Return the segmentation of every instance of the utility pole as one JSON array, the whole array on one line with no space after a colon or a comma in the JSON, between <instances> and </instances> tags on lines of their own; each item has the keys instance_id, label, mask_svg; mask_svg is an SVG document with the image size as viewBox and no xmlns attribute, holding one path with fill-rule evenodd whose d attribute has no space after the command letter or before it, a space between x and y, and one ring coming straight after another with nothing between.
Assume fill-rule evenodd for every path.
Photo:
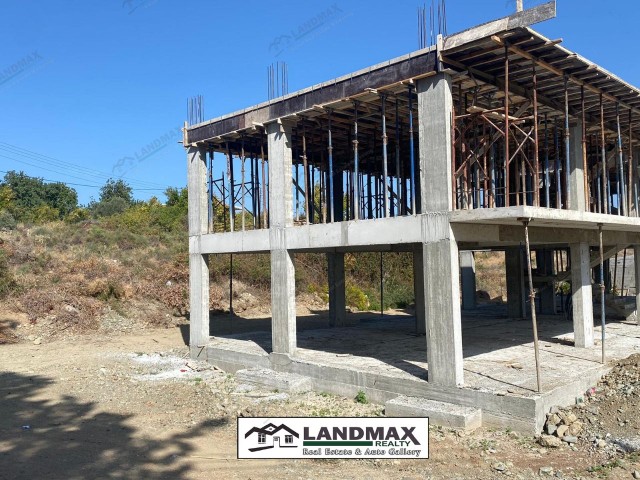
<instances>
[{"instance_id":1,"label":"utility pole","mask_svg":"<svg viewBox=\"0 0 640 480\"><path fill-rule=\"evenodd\" d=\"M523 11L523 0L516 0L516 8L517 12Z\"/></svg>"}]
</instances>

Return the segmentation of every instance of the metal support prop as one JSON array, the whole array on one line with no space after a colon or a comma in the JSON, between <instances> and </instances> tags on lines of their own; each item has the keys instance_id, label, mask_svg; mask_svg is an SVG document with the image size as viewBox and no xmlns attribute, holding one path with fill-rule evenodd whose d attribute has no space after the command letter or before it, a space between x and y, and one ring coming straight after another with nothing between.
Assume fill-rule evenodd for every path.
<instances>
[{"instance_id":1,"label":"metal support prop","mask_svg":"<svg viewBox=\"0 0 640 480\"><path fill-rule=\"evenodd\" d=\"M399 120L399 103L396 95L395 102L395 158L396 180L396 216L401 216L401 208L400 167L400 140L399 127L400 129Z\"/></svg>"},{"instance_id":2,"label":"metal support prop","mask_svg":"<svg viewBox=\"0 0 640 480\"><path fill-rule=\"evenodd\" d=\"M354 219L359 220L359 210L360 206L359 195L359 189L357 184L357 180L359 175L358 143L358 104L357 100L354 104L355 115L354 122L354 137L353 141L354 159L354 177L356 181L354 192L353 205ZM353 181L351 187L353 188Z\"/></svg>"},{"instance_id":3,"label":"metal support prop","mask_svg":"<svg viewBox=\"0 0 640 480\"><path fill-rule=\"evenodd\" d=\"M410 166L410 177L411 199L411 211L412 215L417 215L416 206L416 192L415 169L414 135L413 120L413 85L408 85L408 93L409 123L409 132Z\"/></svg>"},{"instance_id":4,"label":"metal support prop","mask_svg":"<svg viewBox=\"0 0 640 480\"><path fill-rule=\"evenodd\" d=\"M328 170L329 192L328 196L329 200L330 220L333 224L335 219L334 208L334 200L333 157L332 132L332 127L331 123L332 119L332 111L330 108L328 111Z\"/></svg>"},{"instance_id":5,"label":"metal support prop","mask_svg":"<svg viewBox=\"0 0 640 480\"><path fill-rule=\"evenodd\" d=\"M510 206L510 178L509 165L510 161L509 136L509 122L510 118L509 115L509 49L507 44L505 44L504 73L505 77L504 84L504 104L505 126L504 142L505 172L505 205L506 207Z\"/></svg>"},{"instance_id":6,"label":"metal support prop","mask_svg":"<svg viewBox=\"0 0 640 480\"><path fill-rule=\"evenodd\" d=\"M525 232L525 246L526 250L525 252L527 264L529 287L529 292L532 322L534 341L534 346L536 370L537 386L537 392L541 393L541 382L540 369L539 354L538 335L535 302L535 292L532 278L531 255L528 230L529 219L522 221Z\"/></svg>"},{"instance_id":7,"label":"metal support prop","mask_svg":"<svg viewBox=\"0 0 640 480\"><path fill-rule=\"evenodd\" d=\"M544 134L544 143L545 155L544 164L545 202L545 207L550 208L550 187L549 183L550 179L549 174L549 147L548 138L547 117L547 113L545 113L544 120L545 125Z\"/></svg>"},{"instance_id":8,"label":"metal support prop","mask_svg":"<svg viewBox=\"0 0 640 480\"><path fill-rule=\"evenodd\" d=\"M233 160L228 143L226 143L227 155L227 174L229 185L229 208L230 230L232 233L234 230L235 219L234 190Z\"/></svg>"},{"instance_id":9,"label":"metal support prop","mask_svg":"<svg viewBox=\"0 0 640 480\"><path fill-rule=\"evenodd\" d=\"M263 228L268 228L267 216L268 212L267 199L267 192L266 185L267 179L265 169L265 165L264 144L265 143L261 142L261 158L262 180L263 184L262 193L262 204L263 212L262 210L263 218Z\"/></svg>"},{"instance_id":10,"label":"metal support prop","mask_svg":"<svg viewBox=\"0 0 640 480\"><path fill-rule=\"evenodd\" d=\"M302 152L304 184L305 210L306 224L310 224L310 216L309 193L309 179L308 164L306 152L306 131L303 125L302 148Z\"/></svg>"},{"instance_id":11,"label":"metal support prop","mask_svg":"<svg viewBox=\"0 0 640 480\"><path fill-rule=\"evenodd\" d=\"M599 237L599 245L600 267L600 288L601 296L600 294L601 310L601 334L602 364L605 364L606 359L605 356L605 331L606 327L605 316L605 291L604 268L603 234L602 229L603 224L599 223L598 225Z\"/></svg>"},{"instance_id":12,"label":"metal support prop","mask_svg":"<svg viewBox=\"0 0 640 480\"><path fill-rule=\"evenodd\" d=\"M608 184L607 165L605 143L604 116L603 96L601 92L600 97L600 122L601 144L602 180L603 213L609 213L609 205Z\"/></svg>"},{"instance_id":13,"label":"metal support prop","mask_svg":"<svg viewBox=\"0 0 640 480\"><path fill-rule=\"evenodd\" d=\"M566 198L565 205L566 209L572 209L571 200L570 170L570 141L569 118L569 108L568 85L568 78L566 75L564 78L564 133L565 155L565 200Z\"/></svg>"},{"instance_id":14,"label":"metal support prop","mask_svg":"<svg viewBox=\"0 0 640 480\"><path fill-rule=\"evenodd\" d=\"M230 261L229 282L229 295L230 297L229 302L229 306L230 314L232 317L234 313L233 308L233 254L230 254Z\"/></svg>"},{"instance_id":15,"label":"metal support prop","mask_svg":"<svg viewBox=\"0 0 640 480\"><path fill-rule=\"evenodd\" d=\"M227 212L225 201L226 193L225 178L224 173L223 171L221 176L222 192L222 200L221 202L223 210L223 232L226 232L227 224L227 215L226 210Z\"/></svg>"},{"instance_id":16,"label":"metal support prop","mask_svg":"<svg viewBox=\"0 0 640 480\"><path fill-rule=\"evenodd\" d=\"M386 129L386 118L385 111L386 97L385 93L380 95L381 103L382 131L382 142L383 150L382 148L383 166L383 183L382 190L383 202L384 216L385 218L390 216L389 207L389 197L387 189L388 182L387 147L388 139Z\"/></svg>"},{"instance_id":17,"label":"metal support prop","mask_svg":"<svg viewBox=\"0 0 640 480\"><path fill-rule=\"evenodd\" d=\"M559 148L559 143L558 126L554 123L554 139L555 161L555 169L556 191L556 208L561 210L562 206L562 185L560 173L561 167Z\"/></svg>"},{"instance_id":18,"label":"metal support prop","mask_svg":"<svg viewBox=\"0 0 640 480\"><path fill-rule=\"evenodd\" d=\"M626 188L624 176L624 164L621 133L619 109L619 104L616 104L616 116L617 138L618 172L618 187L617 191L618 197L618 215L627 215L626 196Z\"/></svg>"},{"instance_id":19,"label":"metal support prop","mask_svg":"<svg viewBox=\"0 0 640 480\"><path fill-rule=\"evenodd\" d=\"M539 154L538 115L537 88L537 82L536 63L532 61L533 79L533 102L534 124L534 153L533 157L534 161L534 167L533 172L534 179L533 183L534 191L534 205L540 207L539 177Z\"/></svg>"},{"instance_id":20,"label":"metal support prop","mask_svg":"<svg viewBox=\"0 0 640 480\"><path fill-rule=\"evenodd\" d=\"M380 255L380 303L381 317L385 316L384 315L384 284L383 263L383 253L381 250Z\"/></svg>"},{"instance_id":21,"label":"metal support prop","mask_svg":"<svg viewBox=\"0 0 640 480\"><path fill-rule=\"evenodd\" d=\"M214 154L213 150L210 150L209 153L208 176L208 193L207 197L208 201L208 233L213 233L214 222L213 207L213 179L212 174Z\"/></svg>"},{"instance_id":22,"label":"metal support prop","mask_svg":"<svg viewBox=\"0 0 640 480\"><path fill-rule=\"evenodd\" d=\"M634 182L633 161L633 143L632 120L632 111L633 110L629 109L629 120L628 143L629 147L628 156L628 172L627 176L628 180L627 203L627 215L631 216L632 205L634 205L633 198L632 199ZM635 212L637 217L637 204L635 204Z\"/></svg>"},{"instance_id":23,"label":"metal support prop","mask_svg":"<svg viewBox=\"0 0 640 480\"><path fill-rule=\"evenodd\" d=\"M625 277L626 269L627 249L625 246L623 253L622 277L621 279L620 294L619 296L623 296L624 294Z\"/></svg>"},{"instance_id":24,"label":"metal support prop","mask_svg":"<svg viewBox=\"0 0 640 480\"><path fill-rule=\"evenodd\" d=\"M588 176L587 148L586 117L585 107L584 84L581 87L581 125L582 147L583 173L584 190L585 200L585 210L590 212L590 198Z\"/></svg>"},{"instance_id":25,"label":"metal support prop","mask_svg":"<svg viewBox=\"0 0 640 480\"><path fill-rule=\"evenodd\" d=\"M253 148L251 148L251 152L249 157L250 165L250 188L251 198L252 220L254 231L257 227L257 221L259 221L259 216L257 213L258 208L256 202L256 173Z\"/></svg>"},{"instance_id":26,"label":"metal support prop","mask_svg":"<svg viewBox=\"0 0 640 480\"><path fill-rule=\"evenodd\" d=\"M246 212L245 205L245 155L244 140L244 136L241 141L241 194L242 216L241 221L242 231L245 231L245 210Z\"/></svg>"}]
</instances>

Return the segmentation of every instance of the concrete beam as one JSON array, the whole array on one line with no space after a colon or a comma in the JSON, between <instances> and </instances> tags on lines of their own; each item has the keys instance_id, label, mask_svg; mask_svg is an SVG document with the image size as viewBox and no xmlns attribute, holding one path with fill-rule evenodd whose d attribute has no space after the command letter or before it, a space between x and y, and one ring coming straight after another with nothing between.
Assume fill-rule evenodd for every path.
<instances>
[{"instance_id":1,"label":"concrete beam","mask_svg":"<svg viewBox=\"0 0 640 480\"><path fill-rule=\"evenodd\" d=\"M430 74L435 71L436 57L435 48L420 50L343 76L245 109L187 128L187 143L193 143L211 140L216 137L234 132L253 128L255 124L265 124L274 120L313 109L319 106L328 106L352 97L368 93L368 89L383 88L407 80ZM269 161L272 154L269 150Z\"/></svg>"},{"instance_id":2,"label":"concrete beam","mask_svg":"<svg viewBox=\"0 0 640 480\"><path fill-rule=\"evenodd\" d=\"M441 73L421 80L417 82L419 132L419 178L421 197L420 205L422 213L429 211L452 211L451 127L453 103L451 89L451 76L445 73Z\"/></svg>"},{"instance_id":3,"label":"concrete beam","mask_svg":"<svg viewBox=\"0 0 640 480\"><path fill-rule=\"evenodd\" d=\"M460 258L461 281L462 289L462 310L471 310L476 308L476 286L475 263L473 251L460 251Z\"/></svg>"},{"instance_id":4,"label":"concrete beam","mask_svg":"<svg viewBox=\"0 0 640 480\"><path fill-rule=\"evenodd\" d=\"M327 253L328 275L329 313L329 322L330 326L344 326L346 322L346 307L344 253Z\"/></svg>"},{"instance_id":5,"label":"concrete beam","mask_svg":"<svg viewBox=\"0 0 640 480\"><path fill-rule=\"evenodd\" d=\"M444 50L451 50L479 39L505 31L516 28L524 27L556 17L556 4L555 0L526 10L520 11L512 15L488 22L484 24L445 37L444 42Z\"/></svg>"},{"instance_id":6,"label":"concrete beam","mask_svg":"<svg viewBox=\"0 0 640 480\"><path fill-rule=\"evenodd\" d=\"M581 348L588 348L594 345L594 330L593 305L590 258L590 252L589 245L585 243L570 244L571 270L572 294L573 322L575 346Z\"/></svg>"},{"instance_id":7,"label":"concrete beam","mask_svg":"<svg viewBox=\"0 0 640 480\"><path fill-rule=\"evenodd\" d=\"M484 246L518 245L524 241L524 231L522 225L503 225L463 224L452 224L452 228L459 243L463 242L480 247ZM566 245L570 243L587 243L591 246L598 246L598 230L594 228L587 229L565 228L560 222L556 225L550 226L529 226L529 237L532 245ZM631 232L604 230L603 235L604 245L628 245L640 243L640 234L636 232Z\"/></svg>"}]
</instances>

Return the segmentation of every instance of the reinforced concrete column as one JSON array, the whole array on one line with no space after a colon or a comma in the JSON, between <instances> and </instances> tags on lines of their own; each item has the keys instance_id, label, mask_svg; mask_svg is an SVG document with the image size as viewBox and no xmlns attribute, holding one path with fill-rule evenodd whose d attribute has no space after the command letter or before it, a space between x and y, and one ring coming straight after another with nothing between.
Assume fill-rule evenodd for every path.
<instances>
[{"instance_id":1,"label":"reinforced concrete column","mask_svg":"<svg viewBox=\"0 0 640 480\"><path fill-rule=\"evenodd\" d=\"M419 178L421 198L421 212L438 211L452 211L451 128L453 103L451 89L451 76L443 72L434 76L417 81L419 133Z\"/></svg>"},{"instance_id":2,"label":"reinforced concrete column","mask_svg":"<svg viewBox=\"0 0 640 480\"><path fill-rule=\"evenodd\" d=\"M582 133L581 120L579 117L577 125L571 126L569 130L570 136L569 144L570 148L569 164L570 170L569 183L570 181L570 205L572 210L585 211L587 206L585 195L583 151L582 146Z\"/></svg>"},{"instance_id":3,"label":"reinforced concrete column","mask_svg":"<svg viewBox=\"0 0 640 480\"><path fill-rule=\"evenodd\" d=\"M419 245L414 248L413 255L414 294L415 302L415 313L416 321L415 326L417 334L421 335L426 333L425 302L423 256L423 252L422 245Z\"/></svg>"},{"instance_id":4,"label":"reinforced concrete column","mask_svg":"<svg viewBox=\"0 0 640 480\"><path fill-rule=\"evenodd\" d=\"M572 295L573 323L575 347L586 348L593 346L594 342L594 330L593 307L592 286L590 260L590 251L588 243L570 244Z\"/></svg>"},{"instance_id":5,"label":"reinforced concrete column","mask_svg":"<svg viewBox=\"0 0 640 480\"><path fill-rule=\"evenodd\" d=\"M476 287L475 264L474 255L472 251L460 251L460 258L461 281L462 289L462 310L471 310L476 308Z\"/></svg>"},{"instance_id":6,"label":"reinforced concrete column","mask_svg":"<svg viewBox=\"0 0 640 480\"><path fill-rule=\"evenodd\" d=\"M460 298L458 248L449 226L449 238L426 242L419 246L422 254L422 273L423 287L422 292L426 330L428 370L428 379L430 383L449 386L458 386L463 384L463 361Z\"/></svg>"},{"instance_id":7,"label":"reinforced concrete column","mask_svg":"<svg viewBox=\"0 0 640 480\"><path fill-rule=\"evenodd\" d=\"M296 347L295 275L292 253L286 249L286 227L293 226L291 126L275 122L267 125L269 173L269 194L271 277L272 346L272 352L278 354L294 354Z\"/></svg>"},{"instance_id":8,"label":"reinforced concrete column","mask_svg":"<svg viewBox=\"0 0 640 480\"><path fill-rule=\"evenodd\" d=\"M197 357L209 340L209 278L208 255L200 253L200 236L207 231L208 222L206 150L202 148L189 147L187 151L188 197L189 253L189 288L190 310L190 349L192 357Z\"/></svg>"},{"instance_id":9,"label":"reinforced concrete column","mask_svg":"<svg viewBox=\"0 0 640 480\"><path fill-rule=\"evenodd\" d=\"M636 316L637 324L640 325L640 245L633 245L634 255L634 267L635 277L636 299Z\"/></svg>"},{"instance_id":10,"label":"reinforced concrete column","mask_svg":"<svg viewBox=\"0 0 640 480\"><path fill-rule=\"evenodd\" d=\"M417 81L419 136L419 182L420 202L423 225L423 242L417 247L420 253L413 258L422 265L415 269L423 274L416 279L420 292L416 294L416 304L423 308L426 327L426 335L429 383L453 387L463 384L463 368L458 247L449 222L452 207L451 134L452 110L451 75L440 73L434 76Z\"/></svg>"},{"instance_id":11,"label":"reinforced concrete column","mask_svg":"<svg viewBox=\"0 0 640 480\"><path fill-rule=\"evenodd\" d=\"M346 308L345 285L344 253L327 253L328 273L329 315L329 326L344 326L346 322Z\"/></svg>"},{"instance_id":12,"label":"reinforced concrete column","mask_svg":"<svg viewBox=\"0 0 640 480\"><path fill-rule=\"evenodd\" d=\"M505 252L506 280L507 294L507 313L509 318L524 318L524 289L523 264L521 252L519 247L506 247Z\"/></svg>"}]
</instances>

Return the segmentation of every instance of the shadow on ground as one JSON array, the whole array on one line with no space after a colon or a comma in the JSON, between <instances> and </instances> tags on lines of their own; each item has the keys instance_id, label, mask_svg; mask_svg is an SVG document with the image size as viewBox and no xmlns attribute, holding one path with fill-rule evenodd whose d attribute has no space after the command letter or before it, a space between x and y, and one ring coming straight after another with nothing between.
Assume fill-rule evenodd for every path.
<instances>
[{"instance_id":1,"label":"shadow on ground","mask_svg":"<svg viewBox=\"0 0 640 480\"><path fill-rule=\"evenodd\" d=\"M0 344L11 343L15 342L15 336L14 332L18 324L17 322L9 319L0 318Z\"/></svg>"},{"instance_id":2,"label":"shadow on ground","mask_svg":"<svg viewBox=\"0 0 640 480\"><path fill-rule=\"evenodd\" d=\"M180 434L160 440L136 435L136 429L129 425L133 416L100 411L100 405L93 402L83 403L71 395L54 400L48 399L48 389L55 380L41 376L25 376L14 373L0 373L0 479L71 479L104 478L168 479L177 480L185 478L190 468L184 457L189 455L194 449L189 440L199 435L203 429L210 429L225 424L226 420L215 420L202 423Z\"/></svg>"}]
</instances>

